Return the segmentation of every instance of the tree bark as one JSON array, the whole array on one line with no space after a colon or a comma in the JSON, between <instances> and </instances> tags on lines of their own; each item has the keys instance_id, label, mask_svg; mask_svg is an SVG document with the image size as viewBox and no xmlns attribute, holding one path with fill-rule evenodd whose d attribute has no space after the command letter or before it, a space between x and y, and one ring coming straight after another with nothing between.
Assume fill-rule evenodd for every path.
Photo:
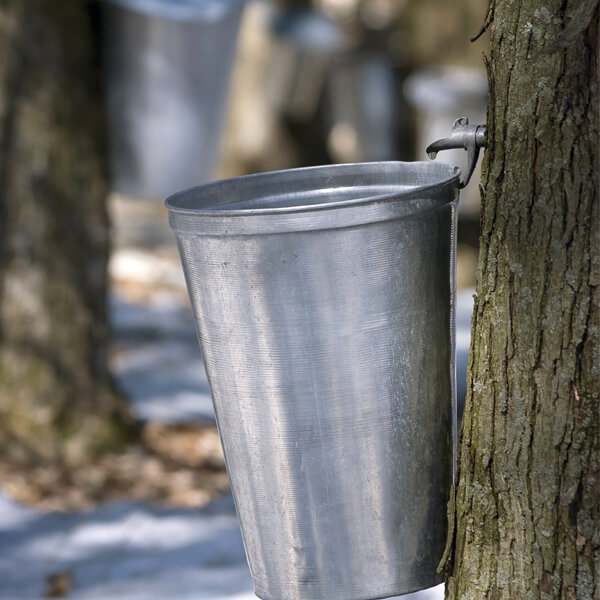
<instances>
[{"instance_id":1,"label":"tree bark","mask_svg":"<svg viewBox=\"0 0 600 600\"><path fill-rule=\"evenodd\" d=\"M5 457L79 460L101 448L114 445L130 432L122 399L114 392L107 366L107 260L109 246L101 100L90 3L80 0L49 2L42 0L2 0L0 4L0 451Z\"/></svg>"},{"instance_id":2,"label":"tree bark","mask_svg":"<svg viewBox=\"0 0 600 600\"><path fill-rule=\"evenodd\" d=\"M451 511L451 550L448 562L447 599L600 599L600 441L599 286L600 281L599 174L598 1L492 0L490 8L491 56L486 62L489 76L488 141L483 174L480 255L472 333L467 402L463 418L455 514Z\"/></svg>"}]
</instances>

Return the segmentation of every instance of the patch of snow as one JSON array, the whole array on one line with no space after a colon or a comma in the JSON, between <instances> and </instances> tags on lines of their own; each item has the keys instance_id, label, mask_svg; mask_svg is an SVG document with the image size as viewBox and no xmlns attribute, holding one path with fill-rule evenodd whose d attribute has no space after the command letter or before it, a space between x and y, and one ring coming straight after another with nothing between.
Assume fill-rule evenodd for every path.
<instances>
[{"instance_id":1,"label":"patch of snow","mask_svg":"<svg viewBox=\"0 0 600 600\"><path fill-rule=\"evenodd\" d=\"M120 248L113 253L109 262L109 274L113 279L135 281L146 285L169 286L180 289L185 289L185 278L180 264L168 256L164 257L152 252L131 248Z\"/></svg>"},{"instance_id":2,"label":"patch of snow","mask_svg":"<svg viewBox=\"0 0 600 600\"><path fill-rule=\"evenodd\" d=\"M7 528L18 527L22 524L24 524L31 520L36 518L37 514L35 510L23 506L15 502L6 496L0 491L0 531Z\"/></svg>"},{"instance_id":3,"label":"patch of snow","mask_svg":"<svg viewBox=\"0 0 600 600\"><path fill-rule=\"evenodd\" d=\"M130 503L109 504L93 511L67 514L44 514L26 510L27 519L17 519L11 524L5 519L0 531L0 598L8 600L31 600L42 597L46 577L55 573L69 573L73 582L69 598L75 600L106 598L128 600L139 598L228 600L254 600L250 575L246 562L239 526L230 497L199 510L168 509ZM5 515L23 512L17 504L3 498L0 506Z\"/></svg>"},{"instance_id":4,"label":"patch of snow","mask_svg":"<svg viewBox=\"0 0 600 600\"><path fill-rule=\"evenodd\" d=\"M150 333L154 335L177 339L183 339L196 342L196 333L190 304L186 297L163 291L154 293L143 303L135 303L129 302L114 292L109 297L109 312L111 326L115 340L132 339L141 340Z\"/></svg>"},{"instance_id":5,"label":"patch of snow","mask_svg":"<svg viewBox=\"0 0 600 600\"><path fill-rule=\"evenodd\" d=\"M111 360L111 366L119 384L129 399L136 415L143 421L175 422L194 421L214 421L214 413L207 376L197 342L189 343L167 339L143 343L133 344L120 350Z\"/></svg>"}]
</instances>

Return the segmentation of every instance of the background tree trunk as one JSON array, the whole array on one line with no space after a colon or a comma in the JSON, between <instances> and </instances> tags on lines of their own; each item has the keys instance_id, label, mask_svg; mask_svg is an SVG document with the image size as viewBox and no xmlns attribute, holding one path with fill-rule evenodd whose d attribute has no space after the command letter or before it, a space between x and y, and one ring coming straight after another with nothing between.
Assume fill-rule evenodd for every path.
<instances>
[{"instance_id":1,"label":"background tree trunk","mask_svg":"<svg viewBox=\"0 0 600 600\"><path fill-rule=\"evenodd\" d=\"M467 404L463 420L455 519L447 585L447 598L531 599L565 598L570 600L600 598L599 356L599 162L598 1L507 0L491 3L491 56L488 63L489 80L488 141L483 175L480 260L472 332Z\"/></svg>"},{"instance_id":2,"label":"background tree trunk","mask_svg":"<svg viewBox=\"0 0 600 600\"><path fill-rule=\"evenodd\" d=\"M106 309L108 232L101 104L90 3L84 1L2 0L0 4L0 452L9 457L78 460L101 448L114 445L129 432L123 401L113 390L107 367L107 313Z\"/></svg>"}]
</instances>

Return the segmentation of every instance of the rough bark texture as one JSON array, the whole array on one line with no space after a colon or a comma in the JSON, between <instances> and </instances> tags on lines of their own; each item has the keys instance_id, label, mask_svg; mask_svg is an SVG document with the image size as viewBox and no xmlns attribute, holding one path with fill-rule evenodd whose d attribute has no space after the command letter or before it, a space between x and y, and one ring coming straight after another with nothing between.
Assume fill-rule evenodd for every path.
<instances>
[{"instance_id":1,"label":"rough bark texture","mask_svg":"<svg viewBox=\"0 0 600 600\"><path fill-rule=\"evenodd\" d=\"M487 61L489 76L488 142L483 175L480 261L472 333L467 404L463 420L454 530L447 583L447 598L468 599L600 599L599 344L599 159L598 6L596 1L508 0L491 2L491 57Z\"/></svg>"},{"instance_id":2,"label":"rough bark texture","mask_svg":"<svg viewBox=\"0 0 600 600\"><path fill-rule=\"evenodd\" d=\"M98 86L90 3L79 0L49 2L42 0L1 0L0 5L0 454L23 458L38 457L77 460L95 449L115 443L127 429L123 419L122 402L112 389L107 367L106 267L108 252L108 220L105 206L106 184L102 146L101 98Z\"/></svg>"}]
</instances>

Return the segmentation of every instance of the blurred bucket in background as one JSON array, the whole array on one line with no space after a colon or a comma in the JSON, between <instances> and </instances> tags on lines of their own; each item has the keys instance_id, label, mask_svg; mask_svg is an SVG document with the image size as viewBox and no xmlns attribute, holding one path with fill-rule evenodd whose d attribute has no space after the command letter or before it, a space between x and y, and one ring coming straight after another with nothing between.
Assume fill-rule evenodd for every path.
<instances>
[{"instance_id":1,"label":"blurred bucket in background","mask_svg":"<svg viewBox=\"0 0 600 600\"><path fill-rule=\"evenodd\" d=\"M361 49L358 36L352 35L338 23L316 10L277 10L269 25L273 48L267 71L265 94L267 102L277 114L296 123L307 123L316 118L320 120L329 156L333 163L393 160L397 156L398 110L402 103L398 101L397 76L392 62L386 51L374 48L369 50Z\"/></svg>"},{"instance_id":2,"label":"blurred bucket in background","mask_svg":"<svg viewBox=\"0 0 600 600\"><path fill-rule=\"evenodd\" d=\"M459 170L441 163L374 162L289 170L234 178L180 192L167 200L170 222L176 235L208 376L226 463L257 595L265 600L359 600L388 597L436 585L441 579L436 570L444 549L447 528L446 507L453 475L456 422L454 351L455 337L455 232Z\"/></svg>"},{"instance_id":3,"label":"blurred bucket in background","mask_svg":"<svg viewBox=\"0 0 600 600\"><path fill-rule=\"evenodd\" d=\"M276 12L269 24L273 47L267 71L265 92L267 101L276 113L300 122L312 119L316 113L323 91L333 57L347 46L348 42L340 28L335 22L314 10L285 10Z\"/></svg>"},{"instance_id":4,"label":"blurred bucket in background","mask_svg":"<svg viewBox=\"0 0 600 600\"><path fill-rule=\"evenodd\" d=\"M104 47L109 138L109 156L112 190L135 197L161 199L177 190L208 181L212 178L218 156L219 142L243 5L239 0L104 0Z\"/></svg>"},{"instance_id":5,"label":"blurred bucket in background","mask_svg":"<svg viewBox=\"0 0 600 600\"><path fill-rule=\"evenodd\" d=\"M397 98L396 74L389 58L382 52L355 51L342 54L332 67L327 89L328 121L328 148L334 162L355 162L391 160L399 154L397 145L399 112L400 103Z\"/></svg>"}]
</instances>

